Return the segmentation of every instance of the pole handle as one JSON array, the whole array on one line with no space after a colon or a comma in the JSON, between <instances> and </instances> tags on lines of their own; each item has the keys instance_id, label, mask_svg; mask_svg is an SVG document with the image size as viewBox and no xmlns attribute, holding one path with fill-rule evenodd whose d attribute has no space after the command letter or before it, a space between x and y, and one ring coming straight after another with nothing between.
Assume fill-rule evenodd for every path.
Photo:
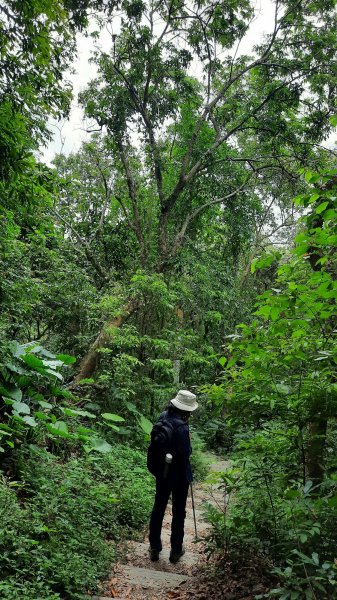
<instances>
[{"instance_id":1,"label":"pole handle","mask_svg":"<svg viewBox=\"0 0 337 600\"><path fill-rule=\"evenodd\" d=\"M167 453L165 457L165 464L163 474L163 476L164 480L167 476L169 467L172 462L173 458L172 454L168 453Z\"/></svg>"}]
</instances>

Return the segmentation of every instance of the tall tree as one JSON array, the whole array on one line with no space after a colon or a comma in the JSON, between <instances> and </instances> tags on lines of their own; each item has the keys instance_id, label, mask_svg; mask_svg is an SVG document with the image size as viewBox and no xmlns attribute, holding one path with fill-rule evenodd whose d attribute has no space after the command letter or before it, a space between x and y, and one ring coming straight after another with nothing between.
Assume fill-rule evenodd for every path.
<instances>
[{"instance_id":1,"label":"tall tree","mask_svg":"<svg viewBox=\"0 0 337 600\"><path fill-rule=\"evenodd\" d=\"M48 214L52 201L54 175L43 165L39 164L34 155L40 144L44 143L50 138L47 123L50 116L59 117L68 113L71 97L71 85L66 79L66 73L74 56L76 31L86 25L90 1L58 0L51 3L45 0L4 0L0 6L0 233L0 296L2 311L0 326L10 334L26 341L29 327L35 321L31 318L33 307L39 306L44 294L40 279L41 271L37 263L47 262L54 263L55 256L54 251L57 246L57 233ZM38 338L45 328L45 324L40 328L38 316L32 330ZM36 257L46 252L42 261Z\"/></svg>"},{"instance_id":2,"label":"tall tree","mask_svg":"<svg viewBox=\"0 0 337 600\"><path fill-rule=\"evenodd\" d=\"M253 5L247 0L229 2L183 2L174 0L161 3L130 0L126 2L110 2L102 19L111 32L111 52L97 51L95 58L100 73L80 97L88 115L106 131L110 141L111 154L120 171L119 198L122 213L137 237L140 264L144 270L168 273L189 236L197 240L201 225L216 210L225 211L243 202L248 206L253 196L262 198L264 190L273 188L282 194L282 188L296 179L298 167L314 163L319 166L323 150L320 145L329 132L329 118L335 108L336 76L334 57L336 49L336 19L335 2L274 1L275 17L271 31L248 57L238 51L254 15ZM88 376L95 366L94 353L107 337L101 332L82 364L79 377ZM147 210L150 199L153 209Z\"/></svg>"}]
</instances>

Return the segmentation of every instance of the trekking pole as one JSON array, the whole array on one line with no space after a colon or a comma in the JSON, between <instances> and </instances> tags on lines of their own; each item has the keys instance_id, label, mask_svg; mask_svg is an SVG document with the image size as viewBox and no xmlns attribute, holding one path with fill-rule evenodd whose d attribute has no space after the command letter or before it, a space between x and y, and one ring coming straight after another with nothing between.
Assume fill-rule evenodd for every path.
<instances>
[{"instance_id":1,"label":"trekking pole","mask_svg":"<svg viewBox=\"0 0 337 600\"><path fill-rule=\"evenodd\" d=\"M165 463L163 475L164 480L167 476L169 467L172 462L173 457L172 456L170 453L167 453L165 457Z\"/></svg>"},{"instance_id":2,"label":"trekking pole","mask_svg":"<svg viewBox=\"0 0 337 600\"><path fill-rule=\"evenodd\" d=\"M192 505L193 515L194 519L195 537L196 542L198 539L197 530L196 519L195 510L194 499L192 482L190 482L191 495Z\"/></svg>"}]
</instances>

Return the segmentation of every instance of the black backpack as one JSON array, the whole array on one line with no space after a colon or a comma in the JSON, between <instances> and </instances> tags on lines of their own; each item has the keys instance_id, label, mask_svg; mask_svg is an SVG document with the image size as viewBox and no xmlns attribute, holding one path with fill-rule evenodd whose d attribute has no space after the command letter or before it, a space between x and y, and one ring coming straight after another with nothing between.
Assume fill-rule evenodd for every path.
<instances>
[{"instance_id":1,"label":"black backpack","mask_svg":"<svg viewBox=\"0 0 337 600\"><path fill-rule=\"evenodd\" d=\"M151 440L147 454L147 465L148 469L152 475L157 476L164 475L165 465L165 457L167 453L173 454L172 443L174 431L184 423L176 423L164 416L153 426L151 433Z\"/></svg>"}]
</instances>

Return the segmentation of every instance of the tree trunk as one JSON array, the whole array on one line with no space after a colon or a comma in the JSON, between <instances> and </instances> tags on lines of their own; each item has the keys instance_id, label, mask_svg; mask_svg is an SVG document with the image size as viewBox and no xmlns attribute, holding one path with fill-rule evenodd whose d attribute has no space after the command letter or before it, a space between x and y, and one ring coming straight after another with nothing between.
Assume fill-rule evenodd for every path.
<instances>
[{"instance_id":1,"label":"tree trunk","mask_svg":"<svg viewBox=\"0 0 337 600\"><path fill-rule=\"evenodd\" d=\"M113 333L111 330L121 327L130 317L136 310L139 304L134 300L130 300L123 308L122 314L111 321L106 323L87 352L82 359L79 366L79 371L74 379L74 384L78 383L83 379L91 378L97 368L98 356L97 350L106 346L107 346L113 337Z\"/></svg>"},{"instance_id":2,"label":"tree trunk","mask_svg":"<svg viewBox=\"0 0 337 600\"><path fill-rule=\"evenodd\" d=\"M320 416L311 420L309 424L309 434L306 452L306 466L308 478L313 482L313 484L319 487L323 480L325 471L324 462L324 452L326 441L326 437L328 420L326 416ZM310 266L314 272L318 272L322 270L321 264L317 262L322 256L321 249L315 246L311 246L308 250ZM322 228L324 223L322 215L315 214L310 225L313 228Z\"/></svg>"},{"instance_id":3,"label":"tree trunk","mask_svg":"<svg viewBox=\"0 0 337 600\"><path fill-rule=\"evenodd\" d=\"M180 382L180 371L181 363L180 359L176 359L174 360L173 361L173 368L174 372L173 383L174 385L178 385Z\"/></svg>"},{"instance_id":4,"label":"tree trunk","mask_svg":"<svg viewBox=\"0 0 337 600\"><path fill-rule=\"evenodd\" d=\"M306 451L306 460L307 478L312 481L314 485L318 486L322 483L325 471L324 464L324 453L326 440L327 426L327 419L323 417L309 423L309 436Z\"/></svg>"}]
</instances>

